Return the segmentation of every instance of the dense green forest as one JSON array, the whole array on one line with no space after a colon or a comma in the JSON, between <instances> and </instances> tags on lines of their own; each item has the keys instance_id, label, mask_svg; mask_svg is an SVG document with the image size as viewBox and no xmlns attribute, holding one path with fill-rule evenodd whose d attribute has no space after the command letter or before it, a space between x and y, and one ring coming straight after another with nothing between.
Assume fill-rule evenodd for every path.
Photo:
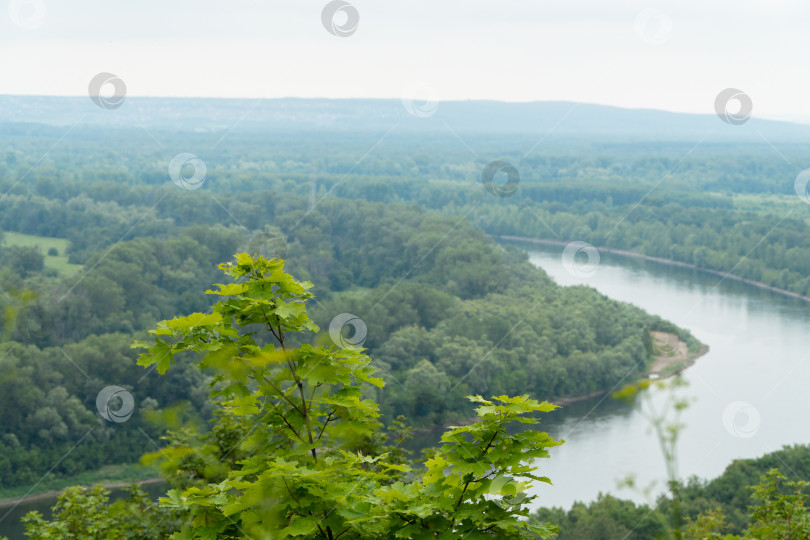
<instances>
[{"instance_id":1,"label":"dense green forest","mask_svg":"<svg viewBox=\"0 0 810 540\"><path fill-rule=\"evenodd\" d=\"M323 329L340 313L352 313L366 322L367 336L364 344L390 384L378 397L386 419L405 414L415 425L425 427L468 418L473 413L463 396L471 394L529 393L555 399L605 390L644 370L652 358L643 343L644 333L664 323L636 308L610 300L590 288L558 288L517 249L496 245L470 224L410 205L330 199L306 216L306 198L290 196L280 200L271 192L254 192L242 199L240 215L258 229L199 224L216 205L204 193L166 193L173 207L193 210L196 216L143 220L142 236L110 246L104 241L96 254L70 250L70 258L85 265L73 275L61 275L25 264L25 255L37 248L4 247L9 253L0 272L0 287L9 292L0 307L19 310L19 320L7 329L11 340L2 345L4 415L0 480L4 486L31 483L82 436L90 434L51 474L70 474L103 464L137 459L142 428L157 440L158 428L147 428L146 416L111 435L88 410L104 382L130 385L156 409L184 399L200 412L206 379L196 372L181 371L165 381L136 372L126 339L180 309L197 312L210 306L211 299L200 292L213 281L217 263L242 248L263 252L283 250L293 269L317 283L312 316ZM70 236L112 236L125 213L106 211L100 202L73 210L70 201L62 205L63 230ZM20 403L53 399L54 405L34 410L18 407ZM58 202L30 199L59 208Z\"/></svg>"},{"instance_id":2,"label":"dense green forest","mask_svg":"<svg viewBox=\"0 0 810 540\"><path fill-rule=\"evenodd\" d=\"M229 279L208 293L220 298L208 313L194 313L159 322L149 333L150 339L133 344L143 351L136 362L143 367L155 366L159 375L174 370L182 357L211 376L210 405L214 407L211 429L199 431L187 422L169 432L167 445L144 459L158 463L172 486L159 508L135 488L130 501L106 507L105 491L68 490L57 505L55 520L45 520L37 512L26 515L27 533L32 538L157 538L173 533L184 538L294 537L327 538L431 537L436 530L463 535L515 538L553 537L554 525L528 520L527 506L534 497L524 493L533 482L548 482L533 460L548 457L547 448L562 444L539 430L511 431L511 424L538 424L531 414L552 411L556 406L527 397L498 396L491 401L478 396L469 396L479 420L467 426L447 430L442 446L429 454L419 468L396 443L390 446L381 428L377 403L367 393L386 384L375 373L371 358L359 348L303 343L296 347L290 337L319 330L305 310L312 283L299 281L284 271L284 260L242 253L220 267ZM407 438L408 430L400 421L391 424L396 439Z\"/></svg>"},{"instance_id":3,"label":"dense green forest","mask_svg":"<svg viewBox=\"0 0 810 540\"><path fill-rule=\"evenodd\" d=\"M796 194L795 179L808 164L802 145L782 143L776 151L763 144L705 143L696 148L686 143L649 143L574 139L566 144L555 141L531 150L534 140L524 137L470 135L464 142L439 136L390 135L365 156L376 135L357 133L342 137L312 133L263 138L235 136L218 145L214 135L158 133L162 145L199 151L209 170L203 190L214 196L205 205L206 213L179 208L172 196L161 202L162 193L153 186L166 184L166 152L143 133L115 129L104 134L105 153L93 152L98 131L82 133L31 171L33 160L60 133L54 128L32 128L29 137L16 137L0 166L0 190L8 194L0 201L4 230L63 237L68 230L85 230L70 237L74 262L82 262L91 247L115 242L154 206L152 213L129 234L152 234L161 217L179 224L240 222L253 231L265 220L242 208L248 193L267 190L313 197L316 203L328 196L380 202L411 202L468 219L487 233L544 238L567 242L575 240L662 257L739 276L807 296L810 286L804 270L810 263L810 243L804 193ZM514 164L521 177L516 195L496 201L480 185L480 172L488 160L475 153L477 148L487 148L490 155ZM71 212L89 212L96 216L99 227L92 232L73 226ZM53 200L72 203L64 210L52 212ZM105 208L114 218L101 218ZM44 213L55 214L47 220L40 219Z\"/></svg>"},{"instance_id":4,"label":"dense green forest","mask_svg":"<svg viewBox=\"0 0 810 540\"><path fill-rule=\"evenodd\" d=\"M79 128L55 147L63 133L57 128L22 124L4 128L0 138L6 149L0 163L0 309L4 314L0 352L0 487L33 486L43 477L68 477L107 464L134 463L144 454L145 435L157 447L168 444L160 437L179 420L200 426L215 418L216 405L207 398L212 376L182 354L164 377L138 367L130 344L161 320L183 313L208 312L216 300L203 292L219 279L218 265L241 251L285 259L289 273L314 284L306 309L322 333L307 338L291 336L291 345L322 344L335 317L349 313L364 323L363 345L386 387L363 390L377 404L385 426L403 414L408 426L423 428L471 419L476 413L467 396L527 395L549 401L607 390L644 373L652 359L645 342L650 330L673 327L633 306L608 299L589 287L558 287L518 249L492 241L486 235L513 235L567 242L576 240L678 261L747 278L802 295L810 295L810 234L805 202L794 191L794 181L806 157L800 145L780 145L781 155L762 145L708 143L683 160L690 144L578 139L532 147L536 140L520 136L468 135L463 142L445 135L403 136L379 143L379 134L357 133L341 136L306 133L260 137L238 133L219 144L219 135ZM561 537L577 537L577 527L602 527L587 520L623 517L616 531L648 510L607 496L589 505L542 514L542 520L561 525ZM683 491L689 518L719 505L737 534L751 525L746 498L732 503L717 485L691 483ZM114 383L137 395L138 411L128 422L113 426L94 414L98 391ZM195 151L206 160L208 174L200 190L182 190L167 179L166 163L178 151ZM495 197L481 186L481 169L494 158L513 163L521 178L514 196ZM757 485L764 466L734 486ZM659 515L650 516L649 527L663 526ZM695 349L698 343L685 332L675 329Z\"/></svg>"},{"instance_id":5,"label":"dense green forest","mask_svg":"<svg viewBox=\"0 0 810 540\"><path fill-rule=\"evenodd\" d=\"M231 279L207 292L220 298L209 313L195 313L160 322L149 333L152 338L133 344L144 352L136 363L164 375L182 365L180 359L192 354L192 363L213 375L209 403L215 409L209 430L193 423L178 424L168 435L169 445L144 457L145 462L158 464L172 488L156 504L134 485L127 499L110 503L107 490L72 488L61 494L50 520L33 511L24 518L28 535L33 538L234 538L256 535L261 537L372 538L494 537L499 538L670 538L802 538L810 533L810 514L805 505L810 494L810 481L787 481L774 464L802 477L810 464L810 446L797 446L753 460L734 462L720 478L705 483L693 478L682 490L679 500L686 522L669 525L665 514L673 502L663 496L653 508L607 496L587 505L577 504L570 510L542 509L529 516L528 507L537 496L527 494L534 482L551 482L538 470L550 447L565 443L527 425L539 423L534 413L554 411L554 405L524 396L484 398L475 394L466 398L476 404L477 422L447 430L437 448L424 450L424 461L412 458L401 445L411 434L399 418L383 433L373 389L386 386L361 348L331 344L294 346L290 336L319 329L305 312L313 283L298 281L284 271L284 260L241 254L220 267ZM743 536L723 533L744 527Z\"/></svg>"}]
</instances>

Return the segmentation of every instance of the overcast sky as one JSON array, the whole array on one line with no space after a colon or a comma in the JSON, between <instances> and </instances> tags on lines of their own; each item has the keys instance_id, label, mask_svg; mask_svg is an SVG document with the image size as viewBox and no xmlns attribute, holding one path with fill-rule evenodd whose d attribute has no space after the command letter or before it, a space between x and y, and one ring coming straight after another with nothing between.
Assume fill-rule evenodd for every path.
<instances>
[{"instance_id":1,"label":"overcast sky","mask_svg":"<svg viewBox=\"0 0 810 540\"><path fill-rule=\"evenodd\" d=\"M564 100L688 112L712 113L715 96L726 87L738 88L752 97L754 116L810 120L808 57L810 50L810 2L803 0L606 1L602 0L464 0L350 0L360 20L355 31L346 37L332 35L321 22L326 1L296 0L175 0L123 2L92 0L49 0L29 2L3 0L9 9L0 13L0 94L86 95L89 79L102 70L116 74L126 82L129 96L300 97L399 97L416 83L435 92L441 100L484 99L511 101ZM334 17L338 28L347 22L345 9Z\"/></svg>"}]
</instances>

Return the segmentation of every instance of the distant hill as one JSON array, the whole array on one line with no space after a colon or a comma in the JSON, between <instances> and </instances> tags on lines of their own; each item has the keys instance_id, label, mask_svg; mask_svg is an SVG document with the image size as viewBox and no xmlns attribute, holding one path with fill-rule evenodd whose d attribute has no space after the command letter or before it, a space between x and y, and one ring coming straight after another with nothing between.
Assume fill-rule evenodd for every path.
<instances>
[{"instance_id":1,"label":"distant hill","mask_svg":"<svg viewBox=\"0 0 810 540\"><path fill-rule=\"evenodd\" d=\"M395 126L402 132L452 135L452 132L499 135L510 134L552 134L556 138L616 138L649 141L696 141L705 138L712 141L803 142L810 140L810 125L752 118L743 125L728 125L713 114L687 114L645 109L628 109L601 105L566 102L511 103L490 101L461 101L441 102L434 115L424 118L412 117L399 99L308 99L292 98L255 100L247 99L128 97L119 109L103 110L86 97L0 96L0 124L5 132L15 129L8 124L30 123L60 126L78 124L116 128L144 127L148 129L195 132L265 132L270 133L312 131L329 132L384 132Z\"/></svg>"}]
</instances>

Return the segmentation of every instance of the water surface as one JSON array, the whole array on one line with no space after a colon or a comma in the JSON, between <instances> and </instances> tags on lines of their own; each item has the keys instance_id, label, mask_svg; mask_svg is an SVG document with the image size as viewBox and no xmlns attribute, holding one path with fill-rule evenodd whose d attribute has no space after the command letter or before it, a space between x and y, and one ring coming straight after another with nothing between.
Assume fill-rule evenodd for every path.
<instances>
[{"instance_id":1,"label":"water surface","mask_svg":"<svg viewBox=\"0 0 810 540\"><path fill-rule=\"evenodd\" d=\"M710 347L710 351L682 374L690 386L684 392L694 400L681 419L686 424L677 448L680 476L716 477L733 459L758 457L788 444L810 442L810 422L806 421L810 405L810 378L808 334L810 327L810 303L703 272L604 253L594 274L580 277L566 270L561 261L562 247L547 247L530 244L518 244L529 252L531 262L545 270L556 282L564 286L582 284L589 285L611 298L633 304L689 330L696 338ZM541 505L569 507L575 500L590 501L601 491L640 501L646 497L632 490L617 490L617 480L633 473L641 487L656 481L660 493L666 478L664 460L648 421L637 411L598 399L553 412L557 419L543 425L552 435L566 439L565 445L551 450L551 459L543 461L543 471L555 484L538 489ZM661 394L653 401L661 404Z\"/></svg>"}]
</instances>

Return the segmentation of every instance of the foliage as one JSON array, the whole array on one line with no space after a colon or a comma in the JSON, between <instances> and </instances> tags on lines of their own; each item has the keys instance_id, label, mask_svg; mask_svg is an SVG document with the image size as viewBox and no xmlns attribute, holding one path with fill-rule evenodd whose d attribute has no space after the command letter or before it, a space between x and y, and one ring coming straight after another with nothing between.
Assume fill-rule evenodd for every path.
<instances>
[{"instance_id":1,"label":"foliage","mask_svg":"<svg viewBox=\"0 0 810 540\"><path fill-rule=\"evenodd\" d=\"M14 243L8 234L0 262L0 303L5 343L0 346L0 482L5 486L32 483L57 462L53 475L70 475L105 463L128 462L143 451L142 429L155 439L160 430L139 414L186 399L207 417L204 375L179 356L168 377L146 378L138 388L139 412L124 425L110 426L93 418L97 389L112 382L130 387L142 377L122 343L175 312L207 311L211 304L197 292L211 281L215 265L270 231L289 248L288 263L295 273L317 282L321 304L310 309L313 319L323 327L336 313L352 311L369 323L367 347L388 386L364 391L364 399L377 398L384 420L407 413L415 424L433 425L473 415L466 394L534 394L554 398L607 388L643 369L649 359L637 338L651 318L585 288L559 289L515 251L492 246L466 220L488 233L589 242L728 272L801 294L809 293L810 237L804 204L793 195L793 179L806 158L803 146L779 146L794 166L763 145L705 145L693 152L681 143L549 140L525 155L538 138L522 136L463 135L469 147L495 149L521 171L521 186L513 198L494 201L480 188L480 163L452 137L403 136L397 144L375 146L380 134L230 134L159 134L168 147L207 148L208 183L198 192L181 192L167 181L164 156L141 130L74 131L67 146L58 145L62 132L40 126L17 126L0 129L6 151L0 163L0 228L39 236L40 245L60 240L59 253L84 266L77 276L55 275L47 257L43 269L30 252L8 249ZM743 488L782 459L799 478L809 473L807 453L795 448L755 461L734 462L723 476L710 482L691 480L681 488L682 513L694 521L704 511L719 505L729 525L722 534L746 530L751 494ZM178 430L169 435L173 445L223 445L224 451L185 455L183 486L224 480L229 467L245 456L234 446L250 427L219 411L213 429L205 434ZM22 290L32 308L44 309L53 323L48 333L15 324L10 316ZM385 442L379 431L362 444L377 449ZM307 196L314 183L318 206L310 210ZM389 461L403 462L402 450L389 449ZM87 439L60 461L73 444L93 428ZM445 219L416 205L442 211ZM41 413L30 403L46 403ZM661 511L672 511L666 498Z\"/></svg>"},{"instance_id":2,"label":"foliage","mask_svg":"<svg viewBox=\"0 0 810 540\"><path fill-rule=\"evenodd\" d=\"M550 537L555 529L549 524L529 523L527 506L535 497L526 493L533 481L550 482L537 474L536 458L548 457L547 448L562 443L535 429L512 434L507 427L515 423L534 424L538 421L525 415L553 410L556 406L524 397L472 398L480 420L470 425L452 428L443 435L442 444L420 469L406 462L392 448L372 442L381 428L377 404L367 397L368 386L383 387L383 380L374 377L370 358L360 349L306 344L291 348L289 335L318 329L304 311L311 283L296 281L283 270L283 260L242 254L220 267L235 281L208 292L225 298L214 305L210 314L197 313L161 322L152 333L154 344L136 343L147 351L138 361L143 366L155 365L162 374L173 367L176 356L190 351L200 356L200 367L215 372L211 396L219 409L212 435L202 440L190 431L174 435L168 448L150 457L161 461L172 482L183 484L160 501L163 506L179 510L187 516L176 538L297 537L324 538L513 538ZM262 346L256 338L267 331L274 339Z\"/></svg>"},{"instance_id":3,"label":"foliage","mask_svg":"<svg viewBox=\"0 0 810 540\"><path fill-rule=\"evenodd\" d=\"M113 539L149 540L166 537L175 526L176 513L159 507L157 502L151 500L139 486L133 484L128 489L128 497L111 503L109 499L110 492L100 484L92 488L74 487L68 488L59 495L57 502L52 510L54 516L49 520L45 520L39 512L32 511L23 518L26 528L26 535L33 540L100 540Z\"/></svg>"},{"instance_id":4,"label":"foliage","mask_svg":"<svg viewBox=\"0 0 810 540\"><path fill-rule=\"evenodd\" d=\"M752 496L754 492L746 487L758 484L761 477L767 475L774 467L789 472L792 479L803 479L810 476L810 445L796 445L783 448L755 459L742 459L733 461L719 477L706 481L690 478L681 489L683 513L691 519L696 519L698 515L719 507L727 524L720 532L727 533L738 533L746 529L751 525L750 508L758 503ZM662 500L659 506L664 511L668 511L669 500Z\"/></svg>"},{"instance_id":5,"label":"foliage","mask_svg":"<svg viewBox=\"0 0 810 540\"><path fill-rule=\"evenodd\" d=\"M801 480L797 481L785 481L785 477L777 469L773 469L761 478L760 485L754 489L753 498L756 503L751 512L752 524L748 531L750 535L757 538L769 538L777 540L796 540L810 537L810 513L805 505L808 499L808 489L810 482ZM788 494L782 491L788 489Z\"/></svg>"},{"instance_id":6,"label":"foliage","mask_svg":"<svg viewBox=\"0 0 810 540\"><path fill-rule=\"evenodd\" d=\"M0 401L3 405L0 426L0 485L7 487L33 483L58 462L50 475L66 477L106 464L131 462L143 453L143 430L156 441L164 426L152 426L143 412L185 401L207 418L205 377L199 370L181 362L167 379L141 373L124 343L161 320L179 312L208 311L213 299L199 292L215 279L216 266L244 245L263 252L276 241L286 250L289 268L315 282L319 302L309 310L315 323L325 328L338 313L353 312L369 326L365 345L387 387L369 390L387 424L404 414L412 425L427 427L468 420L476 413L465 395L527 394L555 399L607 389L645 369L650 359L639 336L655 319L635 307L613 301L587 287L559 288L520 251L495 244L470 224L410 205L327 199L300 223L306 200L262 191L236 200L221 199L243 222L259 229L249 232L239 227L197 225L230 217L205 194L167 195L167 214L152 222L148 216L134 231L145 235L92 251L70 247L71 256L83 255L86 264L76 276L21 275L0 271L0 286L9 296L0 295L0 311L25 314L26 325L8 318L4 330L8 343L0 344ZM69 235L123 235L134 225L124 220L129 214L105 202L52 202L46 219L67 219ZM129 422L113 426L94 415L97 391L111 383L124 387L135 395L138 406ZM95 198L139 199L144 194L107 184L90 193ZM63 460L59 459L94 426L99 426ZM298 347L310 338L303 335L290 336ZM53 400L38 412L30 403L47 403L51 391ZM25 203L10 196L5 202Z\"/></svg>"},{"instance_id":7,"label":"foliage","mask_svg":"<svg viewBox=\"0 0 810 540\"><path fill-rule=\"evenodd\" d=\"M683 536L683 540L720 540L734 538L732 535L723 535L722 532L727 526L724 515L720 507L716 507L699 514L696 519L692 520L687 518L684 525Z\"/></svg>"},{"instance_id":8,"label":"foliage","mask_svg":"<svg viewBox=\"0 0 810 540\"><path fill-rule=\"evenodd\" d=\"M681 500L682 482L678 472L677 451L677 443L681 432L685 426L680 421L680 416L688 406L690 400L678 394L678 390L686 386L686 381L678 375L669 380L661 381L644 380L628 385L613 394L615 398L633 403L636 408L654 429L665 462L667 478L667 486L670 492L671 530L676 539L682 538L682 515ZM656 406L651 392L653 388L666 392L666 399L662 406Z\"/></svg>"},{"instance_id":9,"label":"foliage","mask_svg":"<svg viewBox=\"0 0 810 540\"><path fill-rule=\"evenodd\" d=\"M13 271L24 277L40 272L44 269L44 258L38 247L28 247L12 246L2 249L0 253L3 266L7 266Z\"/></svg>"},{"instance_id":10,"label":"foliage","mask_svg":"<svg viewBox=\"0 0 810 540\"><path fill-rule=\"evenodd\" d=\"M377 400L386 422L404 413L416 425L430 426L468 418L474 413L465 395L532 394L554 399L612 387L625 376L643 371L649 359L637 337L651 322L647 315L584 288L558 289L515 250L496 247L468 222L489 233L589 242L675 260L742 276L802 294L809 292L810 237L802 203L791 194L796 171L767 147L714 145L691 152L680 143L570 141L546 144L525 155L536 139L464 135L471 148L498 148L521 172L520 188L513 198L494 201L479 186L480 165L456 139L407 137L364 156L379 135L279 134L269 138L234 133L220 144L211 134L160 134L170 146L217 148L206 156L210 180L197 192L182 192L167 181L164 156L141 131L119 130L75 133L68 150L54 144L61 135L45 128L0 133L8 148L0 163L0 228L36 235L42 247L59 235L59 254L85 266L76 276L56 275L46 266L20 264L15 249L0 256L0 289L14 297L14 291L34 291L34 304L46 311L53 325L45 334L5 324L7 344L0 346L2 417L0 424L0 483L7 486L34 482L92 427L93 398L103 384L118 383L130 388L139 378L121 347L99 347L94 337L115 333L121 341L178 312L205 311L211 304L197 292L212 280L215 265L270 231L286 245L289 266L296 274L317 282L318 305L309 312L322 327L340 312L353 312L369 324L367 347L388 386L366 393ZM139 427L156 438L158 431L137 414L127 424L95 431L51 472L68 476L100 464L130 461L142 451ZM204 379L198 371L175 367L170 378L154 386L148 377L136 396L165 407L182 398L203 409ZM731 491L723 511L738 531L747 527L746 491ZM695 517L707 503L686 496L684 513ZM803 160L801 147L779 147L796 165ZM54 400L37 419L29 405ZM91 379L87 381L56 348L61 347ZM310 212L307 195L314 182L318 205ZM0 311L17 307L0 293ZM47 161L37 160L53 146ZM726 498L713 490L712 501ZM129 369L114 368L115 359Z\"/></svg>"},{"instance_id":11,"label":"foliage","mask_svg":"<svg viewBox=\"0 0 810 540\"><path fill-rule=\"evenodd\" d=\"M808 501L810 482L804 481L787 481L777 468L773 468L760 478L759 486L749 487L754 503L749 509L751 524L742 536L721 533L727 526L724 515L719 507L700 514L695 521L690 521L687 526L687 539L706 538L728 540L742 539L797 540L810 537L810 513L805 505Z\"/></svg>"},{"instance_id":12,"label":"foliage","mask_svg":"<svg viewBox=\"0 0 810 540\"><path fill-rule=\"evenodd\" d=\"M683 525L675 530L667 524L665 516L672 506L672 499L663 495L654 507L639 505L607 495L588 504L576 503L567 511L561 508L540 508L531 517L539 521L552 521L560 526L559 540L582 538L618 539L629 538L669 538L678 533L685 540L737 540L770 539L797 540L810 537L810 515L807 505L810 495L810 482L802 480L788 480L775 468L767 468L771 463L779 462L791 470L794 476L803 477L808 473L803 469L793 470L793 466L801 460L810 460L810 446L784 448L755 460L739 460L729 467L724 474L701 487L694 478L680 493L685 517ZM758 482L755 476L743 486L736 487L742 468L749 479L752 471L763 470ZM740 511L738 499L731 499L729 488L743 493L749 504ZM743 526L728 521L729 512L735 516L742 512L744 516ZM726 493L726 499L713 498L719 493Z\"/></svg>"},{"instance_id":13,"label":"foliage","mask_svg":"<svg viewBox=\"0 0 810 540\"><path fill-rule=\"evenodd\" d=\"M540 508L531 516L538 521L550 521L559 526L558 540L577 540L588 539L611 540L650 540L669 537L669 528L665 516L644 504L637 505L631 501L619 499L613 496L600 494L596 500L588 504L577 502L567 511L561 508Z\"/></svg>"},{"instance_id":14,"label":"foliage","mask_svg":"<svg viewBox=\"0 0 810 540\"><path fill-rule=\"evenodd\" d=\"M211 412L205 403L207 379L196 367L187 363L178 366L170 377L146 376L136 364L136 355L129 347L132 337L122 334L110 334L102 336L92 336L77 343L41 349L34 346L15 343L0 343L0 408L3 412L3 420L0 424L0 484L5 487L36 483L48 472L48 477L71 476L109 464L135 462L143 453L143 445L148 442L144 434L156 441L164 428L149 421L150 411L184 401L204 417ZM96 412L96 395L111 382L133 381L127 388L139 398L138 406L129 421L118 424L105 421Z\"/></svg>"},{"instance_id":15,"label":"foliage","mask_svg":"<svg viewBox=\"0 0 810 540\"><path fill-rule=\"evenodd\" d=\"M0 135L10 148L0 163L0 193L10 192L0 204L0 228L49 236L70 235L74 261L84 261L91 253L123 237L134 223L140 223L135 236L157 235L176 224L233 223L233 215L250 230L262 229L262 211L272 212L276 205L253 197L267 191L287 197L306 196L314 182L319 202L325 195L387 203L407 201L473 220L488 233L568 241L574 240L661 257L747 278L804 295L810 294L810 279L805 274L810 252L806 206L794 194L795 175L808 166L802 145L780 145L779 154L765 144L702 144L697 148L677 142L603 140L597 137L536 145L537 136L465 134L469 147L495 149L521 172L520 188L513 198L496 202L480 187L481 163L450 134L426 141L421 137L402 134L397 144L376 146L373 153L366 152L380 134L278 133L270 137L232 133L221 144L213 134L165 133L176 147L218 147L205 155L211 180L204 188L217 193L217 202L201 192L195 196L173 194L155 209L157 216L143 219L163 193L155 185L166 185L165 158L139 128L83 133L67 151L52 150L52 164L36 166L37 159L53 146L59 135ZM15 179L29 173L30 181L16 186ZM195 200L185 207L179 200Z\"/></svg>"}]
</instances>

